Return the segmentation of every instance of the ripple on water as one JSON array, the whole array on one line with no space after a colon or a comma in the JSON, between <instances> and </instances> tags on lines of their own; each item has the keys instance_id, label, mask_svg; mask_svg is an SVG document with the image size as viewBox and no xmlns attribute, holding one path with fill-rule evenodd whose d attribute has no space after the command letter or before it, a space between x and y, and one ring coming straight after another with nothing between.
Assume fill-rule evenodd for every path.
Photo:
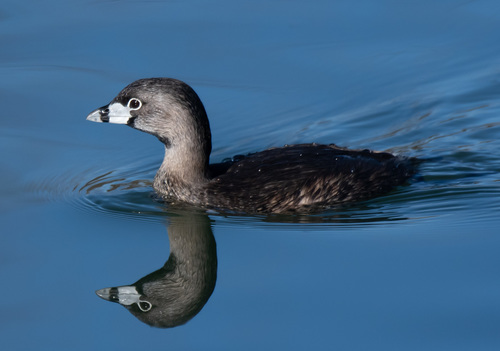
<instances>
[{"instance_id":1,"label":"ripple on water","mask_svg":"<svg viewBox=\"0 0 500 351\"><path fill-rule=\"evenodd\" d=\"M83 184L80 184L73 190L80 195L74 198L78 199L77 203L84 208L82 209L146 220L153 220L156 218L164 216L164 211L161 203L155 200L151 179L147 174L138 174L132 170L121 172L117 170L112 170L96 176Z\"/></svg>"},{"instance_id":2,"label":"ripple on water","mask_svg":"<svg viewBox=\"0 0 500 351\"><path fill-rule=\"evenodd\" d=\"M136 163L131 166L112 169L93 169L81 172L77 175L66 173L46 178L35 187L38 195L47 200L54 201L63 200L80 210L101 213L108 215L148 221L160 221L164 219L166 209L163 203L157 199L152 188L152 181L157 165Z\"/></svg>"}]
</instances>

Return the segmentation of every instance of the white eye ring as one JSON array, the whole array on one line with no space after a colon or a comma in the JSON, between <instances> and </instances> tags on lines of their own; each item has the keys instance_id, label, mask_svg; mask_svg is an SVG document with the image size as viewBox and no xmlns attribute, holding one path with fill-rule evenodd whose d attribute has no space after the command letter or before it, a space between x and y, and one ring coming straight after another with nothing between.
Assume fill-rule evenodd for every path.
<instances>
[{"instance_id":1,"label":"white eye ring","mask_svg":"<svg viewBox=\"0 0 500 351\"><path fill-rule=\"evenodd\" d=\"M131 98L128 102L127 107L131 110L138 110L142 107L142 103L139 99L135 98Z\"/></svg>"},{"instance_id":2,"label":"white eye ring","mask_svg":"<svg viewBox=\"0 0 500 351\"><path fill-rule=\"evenodd\" d=\"M147 311L151 310L152 306L150 302L143 300L139 300L137 303L138 306L140 310L144 312L149 312Z\"/></svg>"}]
</instances>

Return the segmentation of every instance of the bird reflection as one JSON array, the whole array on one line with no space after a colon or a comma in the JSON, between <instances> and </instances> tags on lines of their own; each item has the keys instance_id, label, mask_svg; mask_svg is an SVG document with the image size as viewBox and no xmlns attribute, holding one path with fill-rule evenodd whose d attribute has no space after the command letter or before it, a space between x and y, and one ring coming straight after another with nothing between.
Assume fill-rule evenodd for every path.
<instances>
[{"instance_id":1,"label":"bird reflection","mask_svg":"<svg viewBox=\"0 0 500 351\"><path fill-rule=\"evenodd\" d=\"M174 327L185 323L196 315L203 307L210 297L215 287L217 271L216 243L211 228L208 216L191 212L171 216L169 225L167 229L170 243L170 256L163 267L140 279L132 285L107 288L96 291L97 295L106 300L119 303L126 308L141 321L154 327L167 328Z\"/></svg>"}]
</instances>

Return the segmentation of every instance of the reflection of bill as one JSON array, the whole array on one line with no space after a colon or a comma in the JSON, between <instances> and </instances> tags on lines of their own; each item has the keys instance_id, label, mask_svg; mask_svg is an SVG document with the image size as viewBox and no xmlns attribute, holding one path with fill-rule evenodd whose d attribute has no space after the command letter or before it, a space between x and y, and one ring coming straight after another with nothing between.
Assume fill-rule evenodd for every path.
<instances>
[{"instance_id":1,"label":"reflection of bill","mask_svg":"<svg viewBox=\"0 0 500 351\"><path fill-rule=\"evenodd\" d=\"M215 287L217 270L216 244L213 235L208 216L192 213L171 216L168 231L170 246L170 255L164 266L158 270L142 278L132 285L101 289L96 292L98 296L106 300L119 303L128 309L132 314L145 323L155 327L166 328L184 324L198 313L209 299Z\"/></svg>"}]
</instances>

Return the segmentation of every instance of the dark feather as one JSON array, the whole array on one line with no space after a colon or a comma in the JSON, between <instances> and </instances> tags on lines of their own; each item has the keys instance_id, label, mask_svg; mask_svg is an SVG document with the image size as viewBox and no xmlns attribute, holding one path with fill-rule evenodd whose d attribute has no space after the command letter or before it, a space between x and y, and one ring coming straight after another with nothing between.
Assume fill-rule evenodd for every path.
<instances>
[{"instance_id":1,"label":"dark feather","mask_svg":"<svg viewBox=\"0 0 500 351\"><path fill-rule=\"evenodd\" d=\"M335 145L301 144L270 149L249 155L231 165L226 172L215 177L206 187L205 198L206 205L237 210L255 212L282 212L318 209L345 202L362 200L386 193L395 187L404 183L415 173L415 168L411 159L394 156L388 153L365 150L351 150L340 148Z\"/></svg>"}]
</instances>

